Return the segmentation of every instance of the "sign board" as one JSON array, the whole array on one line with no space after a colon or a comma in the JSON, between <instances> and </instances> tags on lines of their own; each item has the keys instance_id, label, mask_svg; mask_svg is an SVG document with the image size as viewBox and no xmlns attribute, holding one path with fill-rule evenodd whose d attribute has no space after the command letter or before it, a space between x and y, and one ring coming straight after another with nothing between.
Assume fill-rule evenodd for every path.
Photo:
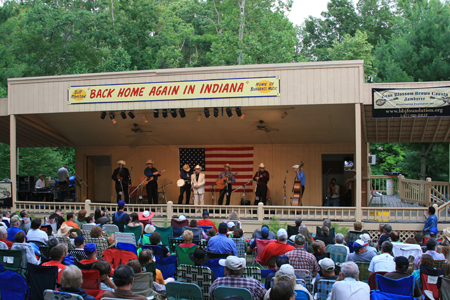
<instances>
[{"instance_id":1,"label":"sign board","mask_svg":"<svg viewBox=\"0 0 450 300\"><path fill-rule=\"evenodd\" d=\"M0 207L12 207L12 183L10 182L0 182Z\"/></svg>"},{"instance_id":2,"label":"sign board","mask_svg":"<svg viewBox=\"0 0 450 300\"><path fill-rule=\"evenodd\" d=\"M402 118L421 117L444 116L450 116L450 89L449 85L444 87L413 88L395 89L383 89L373 88L372 91L373 118Z\"/></svg>"},{"instance_id":3,"label":"sign board","mask_svg":"<svg viewBox=\"0 0 450 300\"><path fill-rule=\"evenodd\" d=\"M119 102L160 101L185 100L210 99L253 97L278 97L280 94L280 79L277 77L266 77L262 78L217 79L213 80L179 81L144 83L119 84L84 86L71 86L68 90L68 104L110 103Z\"/></svg>"}]
</instances>

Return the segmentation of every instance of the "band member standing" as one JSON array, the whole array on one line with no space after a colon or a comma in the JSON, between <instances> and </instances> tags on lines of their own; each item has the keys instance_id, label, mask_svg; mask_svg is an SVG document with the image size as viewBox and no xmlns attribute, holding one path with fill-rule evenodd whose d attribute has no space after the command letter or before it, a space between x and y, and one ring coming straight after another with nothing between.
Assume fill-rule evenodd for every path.
<instances>
[{"instance_id":1,"label":"band member standing","mask_svg":"<svg viewBox=\"0 0 450 300\"><path fill-rule=\"evenodd\" d=\"M256 196L255 202L254 205L258 205L258 203L262 201L264 205L266 204L267 194L267 184L270 178L269 176L269 172L265 170L265 166L262 162L259 166L259 170L258 170L253 178L254 181L257 181Z\"/></svg>"},{"instance_id":2,"label":"band member standing","mask_svg":"<svg viewBox=\"0 0 450 300\"><path fill-rule=\"evenodd\" d=\"M184 194L186 194L186 205L188 205L190 201L191 191L191 178L193 174L193 173L188 164L185 164L182 169L181 172L181 177L185 182L185 184L181 187L180 188L180 193L178 201L178 204L182 204Z\"/></svg>"},{"instance_id":3,"label":"band member standing","mask_svg":"<svg viewBox=\"0 0 450 300\"><path fill-rule=\"evenodd\" d=\"M330 196L330 197L325 205L326 206L339 206L340 188L340 186L336 184L336 179L334 178L332 178L328 186L327 191L327 192Z\"/></svg>"},{"instance_id":4,"label":"band member standing","mask_svg":"<svg viewBox=\"0 0 450 300\"><path fill-rule=\"evenodd\" d=\"M305 187L305 175L300 168L300 166L298 164L293 166L294 170L295 171L297 175L296 176L296 180L300 181L301 187L302 185L302 198L304 193Z\"/></svg>"},{"instance_id":5,"label":"band member standing","mask_svg":"<svg viewBox=\"0 0 450 300\"><path fill-rule=\"evenodd\" d=\"M124 160L120 160L116 163L120 166L119 167L115 169L112 175L112 180L116 181L115 182L115 188L117 195L117 199L119 202L122 198L121 196L123 193L124 197L124 201L129 204L129 197L128 188L130 181L130 174L128 168L124 167L126 163Z\"/></svg>"},{"instance_id":6,"label":"band member standing","mask_svg":"<svg viewBox=\"0 0 450 300\"><path fill-rule=\"evenodd\" d=\"M70 179L69 173L65 164L64 166L59 169L58 172L58 179L61 192L60 193L60 199L58 200L63 200L67 197L69 196L68 187L69 187Z\"/></svg>"},{"instance_id":7,"label":"band member standing","mask_svg":"<svg viewBox=\"0 0 450 300\"><path fill-rule=\"evenodd\" d=\"M224 177L228 178L227 183L227 184L220 192L218 203L218 205L222 205L225 194L226 194L227 199L226 201L226 205L230 205L232 186L235 182L235 178L234 174L231 173L231 168L229 164L228 163L224 166L225 170L220 173L219 178L220 179L224 178Z\"/></svg>"},{"instance_id":8,"label":"band member standing","mask_svg":"<svg viewBox=\"0 0 450 300\"><path fill-rule=\"evenodd\" d=\"M206 182L205 175L204 173L200 173L202 169L201 166L197 165L195 168L195 172L191 177L191 182L194 194L194 204L196 207L199 203L199 197L200 199L200 204L204 206L204 197L205 191L204 186Z\"/></svg>"},{"instance_id":9,"label":"band member standing","mask_svg":"<svg viewBox=\"0 0 450 300\"><path fill-rule=\"evenodd\" d=\"M157 169L153 167L153 162L150 158L146 163L147 167L144 171L145 176L149 179L153 176L153 180L149 181L146 186L148 201L149 204L158 204L158 186L157 181L159 177L161 174Z\"/></svg>"}]
</instances>

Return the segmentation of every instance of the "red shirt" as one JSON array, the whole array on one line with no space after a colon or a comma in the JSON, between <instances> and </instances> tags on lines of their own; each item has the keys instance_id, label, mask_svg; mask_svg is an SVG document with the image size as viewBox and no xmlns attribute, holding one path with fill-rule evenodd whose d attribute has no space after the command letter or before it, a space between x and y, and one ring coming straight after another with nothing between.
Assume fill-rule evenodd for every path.
<instances>
[{"instance_id":1,"label":"red shirt","mask_svg":"<svg viewBox=\"0 0 450 300\"><path fill-rule=\"evenodd\" d=\"M8 247L10 250L13 244L13 242L5 240L6 239L0 239L0 241L5 243Z\"/></svg>"},{"instance_id":2,"label":"red shirt","mask_svg":"<svg viewBox=\"0 0 450 300\"><path fill-rule=\"evenodd\" d=\"M41 265L44 266L57 266L58 268L58 283L60 283L61 276L62 272L66 266L61 263L57 261L50 261L43 264Z\"/></svg>"},{"instance_id":3,"label":"red shirt","mask_svg":"<svg viewBox=\"0 0 450 300\"><path fill-rule=\"evenodd\" d=\"M197 246L196 244L192 243L183 243L179 245L179 247L188 248L195 246Z\"/></svg>"},{"instance_id":4,"label":"red shirt","mask_svg":"<svg viewBox=\"0 0 450 300\"><path fill-rule=\"evenodd\" d=\"M295 249L294 247L288 244L275 241L277 242L272 242L270 243L266 246L261 254L260 259L262 261L267 265L268 260L272 257L274 256L278 256L286 253Z\"/></svg>"},{"instance_id":5,"label":"red shirt","mask_svg":"<svg viewBox=\"0 0 450 300\"><path fill-rule=\"evenodd\" d=\"M204 220L199 220L197 226L212 226L215 230L217 233L218 231L213 221L206 219Z\"/></svg>"},{"instance_id":6,"label":"red shirt","mask_svg":"<svg viewBox=\"0 0 450 300\"><path fill-rule=\"evenodd\" d=\"M95 258L93 259L86 259L79 262L83 264L88 264L93 263L99 261Z\"/></svg>"}]
</instances>

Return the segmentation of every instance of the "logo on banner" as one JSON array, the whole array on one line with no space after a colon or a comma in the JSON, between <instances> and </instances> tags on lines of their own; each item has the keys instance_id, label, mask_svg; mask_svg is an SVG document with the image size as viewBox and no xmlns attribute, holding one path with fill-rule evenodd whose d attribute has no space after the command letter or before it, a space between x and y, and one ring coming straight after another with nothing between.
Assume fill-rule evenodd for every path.
<instances>
[{"instance_id":1,"label":"logo on banner","mask_svg":"<svg viewBox=\"0 0 450 300\"><path fill-rule=\"evenodd\" d=\"M71 97L76 101L81 101L85 99L87 95L85 90L81 89L75 89L72 93Z\"/></svg>"}]
</instances>

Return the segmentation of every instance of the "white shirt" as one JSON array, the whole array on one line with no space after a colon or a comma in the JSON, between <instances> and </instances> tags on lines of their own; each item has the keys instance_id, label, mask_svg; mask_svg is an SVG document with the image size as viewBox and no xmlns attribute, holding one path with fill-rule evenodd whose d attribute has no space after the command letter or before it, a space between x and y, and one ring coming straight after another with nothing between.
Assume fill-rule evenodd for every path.
<instances>
[{"instance_id":1,"label":"white shirt","mask_svg":"<svg viewBox=\"0 0 450 300\"><path fill-rule=\"evenodd\" d=\"M370 289L368 284L360 281L357 281L353 278L348 277L341 281L338 281L333 285L331 293L327 300L370 300Z\"/></svg>"},{"instance_id":2,"label":"white shirt","mask_svg":"<svg viewBox=\"0 0 450 300\"><path fill-rule=\"evenodd\" d=\"M63 181L68 181L69 175L68 170L65 168L63 167L58 170L58 179L60 182Z\"/></svg>"},{"instance_id":3,"label":"white shirt","mask_svg":"<svg viewBox=\"0 0 450 300\"><path fill-rule=\"evenodd\" d=\"M30 241L38 241L43 243L47 243L48 239L48 237L47 233L39 229L30 229L27 234L27 240Z\"/></svg>"},{"instance_id":4,"label":"white shirt","mask_svg":"<svg viewBox=\"0 0 450 300\"><path fill-rule=\"evenodd\" d=\"M330 188L330 193L331 191L332 195L331 198L333 199L341 197L340 196L340 186L336 184L335 184L333 188L334 188L335 193L332 193L333 192L333 189Z\"/></svg>"},{"instance_id":5,"label":"white shirt","mask_svg":"<svg viewBox=\"0 0 450 300\"><path fill-rule=\"evenodd\" d=\"M37 189L41 188L45 188L45 180L41 180L40 178L36 181L35 188Z\"/></svg>"},{"instance_id":6,"label":"white shirt","mask_svg":"<svg viewBox=\"0 0 450 300\"><path fill-rule=\"evenodd\" d=\"M394 257L387 253L383 253L383 254L373 257L370 263L368 271L373 272L377 272L381 271L388 272L393 272L396 270L396 266L394 261Z\"/></svg>"}]
</instances>

